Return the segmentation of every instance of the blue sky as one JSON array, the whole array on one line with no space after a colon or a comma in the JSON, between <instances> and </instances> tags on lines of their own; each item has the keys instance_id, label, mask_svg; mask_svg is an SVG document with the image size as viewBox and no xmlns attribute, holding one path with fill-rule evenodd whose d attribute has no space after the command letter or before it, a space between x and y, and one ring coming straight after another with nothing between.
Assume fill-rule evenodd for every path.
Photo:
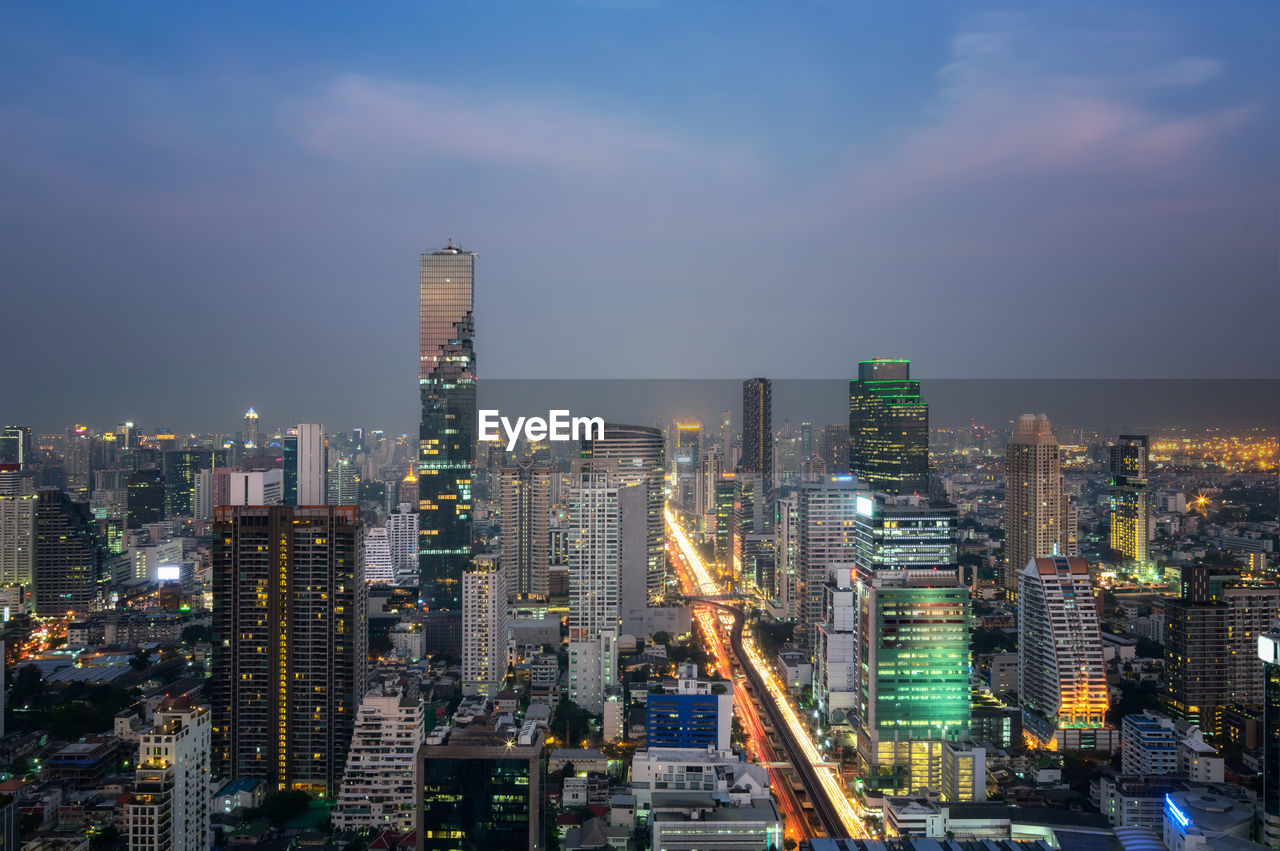
<instances>
[{"instance_id":1,"label":"blue sky","mask_svg":"<svg viewBox=\"0 0 1280 851\"><path fill-rule=\"evenodd\" d=\"M251 402L270 423L311 419L407 429L415 412L417 253L453 239L478 252L477 354L481 377L847 376L858 359L883 353L911 357L920 375L938 377L1277 377L1277 13L1274 3L933 4L596 2L309 4L5 4L0 32L0 256L10 346L34 355L7 378L5 418L42 423L132 418L186 428L224 426Z\"/></svg>"}]
</instances>

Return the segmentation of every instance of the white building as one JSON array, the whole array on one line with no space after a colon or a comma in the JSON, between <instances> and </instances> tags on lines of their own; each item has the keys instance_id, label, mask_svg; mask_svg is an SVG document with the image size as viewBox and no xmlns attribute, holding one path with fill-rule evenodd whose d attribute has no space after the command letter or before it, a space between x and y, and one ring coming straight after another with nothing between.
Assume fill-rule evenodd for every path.
<instances>
[{"instance_id":1,"label":"white building","mask_svg":"<svg viewBox=\"0 0 1280 851\"><path fill-rule=\"evenodd\" d=\"M658 793L650 814L651 834L651 848L673 851L749 851L781 848L784 839L782 820L774 800L767 795L739 806L727 806L715 800L711 794L682 795Z\"/></svg>"},{"instance_id":2,"label":"white building","mask_svg":"<svg viewBox=\"0 0 1280 851\"><path fill-rule=\"evenodd\" d=\"M366 530L364 546L365 568L365 577L368 582L387 583L395 580L395 565L386 527L373 527Z\"/></svg>"},{"instance_id":3,"label":"white building","mask_svg":"<svg viewBox=\"0 0 1280 851\"><path fill-rule=\"evenodd\" d=\"M813 696L824 716L833 724L850 723L856 713L860 680L857 591L848 571L840 571L836 579L824 586L824 620L816 625L814 656Z\"/></svg>"},{"instance_id":4,"label":"white building","mask_svg":"<svg viewBox=\"0 0 1280 851\"><path fill-rule=\"evenodd\" d=\"M20 482L15 481L5 489L13 492L8 493L0 492L0 586L11 586L20 585L30 589L34 562L35 512L37 497L34 493L24 494L19 492Z\"/></svg>"},{"instance_id":5,"label":"white building","mask_svg":"<svg viewBox=\"0 0 1280 851\"><path fill-rule=\"evenodd\" d=\"M1165 716L1149 711L1125 716L1121 723L1121 770L1126 774L1147 776L1154 775L1173 775L1178 768L1178 737L1172 720Z\"/></svg>"},{"instance_id":6,"label":"white building","mask_svg":"<svg viewBox=\"0 0 1280 851\"><path fill-rule=\"evenodd\" d=\"M793 492L776 500L775 552L775 577L774 602L778 608L777 617L786 620L794 620L798 615L799 587L799 532L798 498Z\"/></svg>"},{"instance_id":7,"label":"white building","mask_svg":"<svg viewBox=\"0 0 1280 851\"><path fill-rule=\"evenodd\" d=\"M754 798L766 798L771 795L768 769L758 764L743 762L737 751L708 748L649 748L635 752L632 765L632 785L639 815L651 810L656 792L702 792L717 793L734 806L748 805Z\"/></svg>"},{"instance_id":8,"label":"white building","mask_svg":"<svg viewBox=\"0 0 1280 851\"><path fill-rule=\"evenodd\" d=\"M617 683L617 646L621 617L621 571L622 527L620 501L620 488L611 482L608 474L584 472L571 494L569 572L570 605L569 614L569 699L594 713L603 712L605 690Z\"/></svg>"},{"instance_id":9,"label":"white building","mask_svg":"<svg viewBox=\"0 0 1280 851\"><path fill-rule=\"evenodd\" d=\"M157 709L154 728L141 737L133 798L129 805L128 839L130 851L205 851L211 846L210 801L211 715L207 707L196 706L184 698L168 699Z\"/></svg>"},{"instance_id":10,"label":"white building","mask_svg":"<svg viewBox=\"0 0 1280 851\"><path fill-rule=\"evenodd\" d=\"M298 424L297 429L297 504L301 506L312 505L325 505L327 497L326 478L326 440L323 424Z\"/></svg>"},{"instance_id":11,"label":"white building","mask_svg":"<svg viewBox=\"0 0 1280 851\"><path fill-rule=\"evenodd\" d=\"M334 826L337 830L385 829L407 831L414 828L416 811L415 762L417 752L424 742L424 712L421 698L376 688L362 699L356 716L352 740L337 802L332 814Z\"/></svg>"},{"instance_id":12,"label":"white building","mask_svg":"<svg viewBox=\"0 0 1280 851\"><path fill-rule=\"evenodd\" d=\"M233 471L228 474L228 485L229 489L228 504L246 506L281 505L284 500L284 470L278 468L262 471Z\"/></svg>"},{"instance_id":13,"label":"white building","mask_svg":"<svg viewBox=\"0 0 1280 851\"><path fill-rule=\"evenodd\" d=\"M474 569L463 572L462 607L462 689L464 694L492 697L499 691L507 672L509 635L508 620L508 602L505 578L497 555L476 555Z\"/></svg>"},{"instance_id":14,"label":"white building","mask_svg":"<svg viewBox=\"0 0 1280 851\"><path fill-rule=\"evenodd\" d=\"M803 484L797 492L797 548L799 596L797 607L798 623L795 636L805 646L813 646L816 625L822 621L823 588L833 576L842 573L849 576L856 563L856 499L860 493L865 494L858 482L850 476L833 476L823 481Z\"/></svg>"},{"instance_id":15,"label":"white building","mask_svg":"<svg viewBox=\"0 0 1280 851\"><path fill-rule=\"evenodd\" d=\"M1043 742L1053 742L1057 749L1089 749L1112 750L1120 744L1118 730L1105 727L1109 698L1100 628L1087 561L1080 557L1048 556L1032 558L1019 575L1019 698L1025 708L1025 730Z\"/></svg>"},{"instance_id":16,"label":"white building","mask_svg":"<svg viewBox=\"0 0 1280 851\"><path fill-rule=\"evenodd\" d=\"M419 515L414 505L402 501L396 511L388 515L385 527L398 584L417 585L419 580L418 549L419 545Z\"/></svg>"}]
</instances>

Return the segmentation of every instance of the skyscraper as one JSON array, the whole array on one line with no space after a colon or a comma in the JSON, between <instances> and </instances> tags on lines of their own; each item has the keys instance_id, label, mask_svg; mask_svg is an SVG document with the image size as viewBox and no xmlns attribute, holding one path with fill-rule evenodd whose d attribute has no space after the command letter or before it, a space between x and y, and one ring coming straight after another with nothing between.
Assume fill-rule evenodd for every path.
<instances>
[{"instance_id":1,"label":"skyscraper","mask_svg":"<svg viewBox=\"0 0 1280 851\"><path fill-rule=\"evenodd\" d=\"M135 529L164 520L165 489L163 476L158 469L143 469L130 474L128 478L128 494L126 506L127 528Z\"/></svg>"},{"instance_id":2,"label":"skyscraper","mask_svg":"<svg viewBox=\"0 0 1280 851\"><path fill-rule=\"evenodd\" d=\"M1019 697L1024 707L1024 729L1040 741L1058 749L1087 749L1114 750L1119 744L1119 731L1105 728L1109 697L1100 627L1088 563L1081 557L1043 556L1030 559L1021 573L1019 600Z\"/></svg>"},{"instance_id":3,"label":"skyscraper","mask_svg":"<svg viewBox=\"0 0 1280 851\"><path fill-rule=\"evenodd\" d=\"M15 464L22 470L29 469L35 459L31 427L11 425L0 430L0 463Z\"/></svg>"},{"instance_id":4,"label":"skyscraper","mask_svg":"<svg viewBox=\"0 0 1280 851\"><path fill-rule=\"evenodd\" d=\"M461 579L472 552L472 484L477 422L473 310L475 254L451 244L441 250L420 255L420 356L419 371L421 414L418 458L420 534L419 558L424 599L431 610L461 614Z\"/></svg>"},{"instance_id":5,"label":"skyscraper","mask_svg":"<svg viewBox=\"0 0 1280 851\"><path fill-rule=\"evenodd\" d=\"M326 503L330 505L356 505L359 501L357 474L351 456L335 447L329 447L327 451L328 467L326 482L327 491Z\"/></svg>"},{"instance_id":6,"label":"skyscraper","mask_svg":"<svg viewBox=\"0 0 1280 851\"><path fill-rule=\"evenodd\" d=\"M1110 489L1110 546L1127 560L1144 566L1148 560L1149 514L1148 469L1148 438L1144 435L1120 435L1117 443L1109 447Z\"/></svg>"},{"instance_id":7,"label":"skyscraper","mask_svg":"<svg viewBox=\"0 0 1280 851\"><path fill-rule=\"evenodd\" d=\"M225 466L227 453L223 450L196 449L166 450L161 456L161 473L164 479L165 513L167 518L189 517L193 514L196 479L199 470Z\"/></svg>"},{"instance_id":8,"label":"skyscraper","mask_svg":"<svg viewBox=\"0 0 1280 851\"><path fill-rule=\"evenodd\" d=\"M863 570L893 569L897 570L924 569L939 571L956 571L958 558L957 507L953 504L914 495L892 495L881 493L865 493L855 503L856 513L855 517L857 561Z\"/></svg>"},{"instance_id":9,"label":"skyscraper","mask_svg":"<svg viewBox=\"0 0 1280 851\"><path fill-rule=\"evenodd\" d=\"M33 493L23 493L22 481L16 474L19 468L18 463L0 464L0 586L20 585L30 589L32 583L35 552L35 517L37 496ZM5 477L4 472L13 474Z\"/></svg>"},{"instance_id":10,"label":"skyscraper","mask_svg":"<svg viewBox=\"0 0 1280 851\"><path fill-rule=\"evenodd\" d=\"M214 771L221 776L258 778L274 788L336 794L351 737L356 708L367 678L367 613L359 510L354 507L271 507L220 507L215 510L212 563L214 603L212 676Z\"/></svg>"},{"instance_id":11,"label":"skyscraper","mask_svg":"<svg viewBox=\"0 0 1280 851\"><path fill-rule=\"evenodd\" d=\"M1262 843L1271 848L1280 848L1280 632L1273 629L1258 637L1257 650L1264 669L1263 736L1263 755L1261 800L1262 818Z\"/></svg>"},{"instance_id":12,"label":"skyscraper","mask_svg":"<svg viewBox=\"0 0 1280 851\"><path fill-rule=\"evenodd\" d=\"M259 425L259 415L251 406L245 413L243 419L243 433L244 445L246 449L257 449L261 448Z\"/></svg>"},{"instance_id":13,"label":"skyscraper","mask_svg":"<svg viewBox=\"0 0 1280 851\"><path fill-rule=\"evenodd\" d=\"M1012 437L1006 447L1005 564L1005 587L1011 598L1017 599L1019 578L1032 558L1051 555L1073 555L1068 519L1068 498L1064 488L1058 444L1047 415L1024 414L1019 419Z\"/></svg>"},{"instance_id":14,"label":"skyscraper","mask_svg":"<svg viewBox=\"0 0 1280 851\"><path fill-rule=\"evenodd\" d=\"M583 472L571 495L569 575L569 695L571 700L593 712L602 712L605 690L617 682L617 643L621 622L621 568L622 530L619 487L606 472Z\"/></svg>"},{"instance_id":15,"label":"skyscraper","mask_svg":"<svg viewBox=\"0 0 1280 851\"><path fill-rule=\"evenodd\" d=\"M301 506L316 506L325 505L327 501L327 447L323 424L306 423L297 425L296 464L296 505Z\"/></svg>"},{"instance_id":16,"label":"skyscraper","mask_svg":"<svg viewBox=\"0 0 1280 851\"><path fill-rule=\"evenodd\" d=\"M545 601L548 595L548 570L550 559L551 468L533 465L532 458L521 458L516 467L504 467L500 474L500 492L502 516L502 567L507 577L507 591L513 601Z\"/></svg>"},{"instance_id":17,"label":"skyscraper","mask_svg":"<svg viewBox=\"0 0 1280 851\"><path fill-rule=\"evenodd\" d=\"M293 428L293 434L287 434L281 438L281 460L284 477L284 504L294 506L298 504L297 496L298 492L298 440L297 429Z\"/></svg>"},{"instance_id":18,"label":"skyscraper","mask_svg":"<svg viewBox=\"0 0 1280 851\"><path fill-rule=\"evenodd\" d=\"M62 490L43 489L38 492L35 510L35 540L31 598L33 611L40 616L64 615L70 612L79 615L87 614L97 595L102 552L95 530L96 525L88 503L75 501Z\"/></svg>"},{"instance_id":19,"label":"skyscraper","mask_svg":"<svg viewBox=\"0 0 1280 851\"><path fill-rule=\"evenodd\" d=\"M866 500L866 491L860 490L859 483L850 476L835 476L821 482L807 483L797 489L797 581L799 588L797 611L798 623L795 633L796 641L807 647L813 647L815 627L823 620L823 588L833 576L841 573L849 577L856 566L857 552L856 531L857 501L860 496Z\"/></svg>"},{"instance_id":20,"label":"skyscraper","mask_svg":"<svg viewBox=\"0 0 1280 851\"><path fill-rule=\"evenodd\" d=\"M195 705L185 698L168 698L157 707L153 727L141 737L133 794L129 807L128 834L130 851L204 851L212 845L210 813L211 741L209 708Z\"/></svg>"},{"instance_id":21,"label":"skyscraper","mask_svg":"<svg viewBox=\"0 0 1280 851\"><path fill-rule=\"evenodd\" d=\"M419 517L416 500L412 503L402 502L388 517L385 526L396 576L395 580L398 585L418 585L418 527Z\"/></svg>"},{"instance_id":22,"label":"skyscraper","mask_svg":"<svg viewBox=\"0 0 1280 851\"><path fill-rule=\"evenodd\" d=\"M908 360L879 358L859 363L858 378L850 382L849 431L849 470L870 489L891 494L928 493L928 404L921 401L919 381L910 380L910 364Z\"/></svg>"},{"instance_id":23,"label":"skyscraper","mask_svg":"<svg viewBox=\"0 0 1280 851\"><path fill-rule=\"evenodd\" d=\"M506 676L508 664L508 594L505 575L498 557L492 554L481 554L474 557L474 566L463 573L462 620L462 689L464 694L476 694L491 698L499 691Z\"/></svg>"},{"instance_id":24,"label":"skyscraper","mask_svg":"<svg viewBox=\"0 0 1280 851\"><path fill-rule=\"evenodd\" d=\"M770 502L773 484L772 382L766 378L752 378L743 382L743 423L742 454L738 467L740 471L761 474L766 502Z\"/></svg>"},{"instance_id":25,"label":"skyscraper","mask_svg":"<svg viewBox=\"0 0 1280 851\"><path fill-rule=\"evenodd\" d=\"M663 513L664 497L664 446L662 433L658 428L606 423L603 439L582 441L583 470L595 473L607 473L613 486L643 485L646 489L648 508L647 540L648 546L647 585L648 605L654 605L665 596L666 574L664 542L665 538Z\"/></svg>"},{"instance_id":26,"label":"skyscraper","mask_svg":"<svg viewBox=\"0 0 1280 851\"><path fill-rule=\"evenodd\" d=\"M338 830L385 829L406 832L414 828L418 791L414 782L417 756L424 739L424 706L416 688L397 690L388 684L374 689L364 696L357 712L352 741L337 803L333 811L334 828Z\"/></svg>"},{"instance_id":27,"label":"skyscraper","mask_svg":"<svg viewBox=\"0 0 1280 851\"><path fill-rule=\"evenodd\" d=\"M387 528L374 526L366 531L364 542L365 574L366 581L372 583L386 583L393 582L395 578L395 569Z\"/></svg>"}]
</instances>

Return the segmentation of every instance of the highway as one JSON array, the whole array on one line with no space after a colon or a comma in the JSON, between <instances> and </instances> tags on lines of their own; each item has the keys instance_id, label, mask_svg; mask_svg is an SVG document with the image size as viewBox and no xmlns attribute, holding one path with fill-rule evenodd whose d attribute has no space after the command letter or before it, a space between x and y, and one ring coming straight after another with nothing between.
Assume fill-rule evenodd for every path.
<instances>
[{"instance_id":1,"label":"highway","mask_svg":"<svg viewBox=\"0 0 1280 851\"><path fill-rule=\"evenodd\" d=\"M735 654L742 663L741 667L784 746L790 761L807 793L824 831L831 837L867 837L869 833L855 811L843 788L843 781L835 770L825 763L790 702L788 694L755 644L744 636L745 615L739 610L720 605L734 614L721 614L721 623L730 627L730 642ZM723 590L710 574L671 510L665 512L668 530L693 578L693 584L701 595L712 597L723 595Z\"/></svg>"}]
</instances>

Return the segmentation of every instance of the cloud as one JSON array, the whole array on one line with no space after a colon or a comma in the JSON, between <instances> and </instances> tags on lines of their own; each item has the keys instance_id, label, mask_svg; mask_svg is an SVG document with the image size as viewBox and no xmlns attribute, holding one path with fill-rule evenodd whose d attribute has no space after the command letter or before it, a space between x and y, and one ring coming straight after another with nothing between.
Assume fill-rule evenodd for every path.
<instances>
[{"instance_id":1,"label":"cloud","mask_svg":"<svg viewBox=\"0 0 1280 851\"><path fill-rule=\"evenodd\" d=\"M532 167L600 174L622 172L641 164L682 163L703 159L703 152L675 135L645 127L629 119L591 112L574 105L548 98L493 97L349 74L339 77L317 97L289 107L286 119L293 134L305 148L321 155L352 164L424 162L440 157L492 166Z\"/></svg>"}]
</instances>

